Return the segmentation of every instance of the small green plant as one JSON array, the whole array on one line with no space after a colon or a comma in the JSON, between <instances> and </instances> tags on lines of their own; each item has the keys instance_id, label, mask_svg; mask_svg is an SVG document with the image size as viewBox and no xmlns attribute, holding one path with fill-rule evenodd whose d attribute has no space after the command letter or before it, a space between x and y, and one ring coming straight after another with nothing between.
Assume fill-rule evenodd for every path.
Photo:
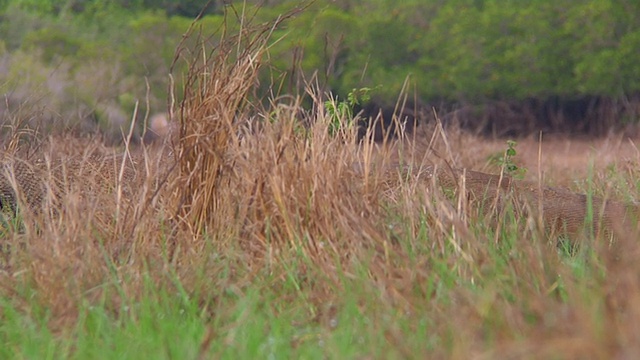
<instances>
[{"instance_id":1,"label":"small green plant","mask_svg":"<svg viewBox=\"0 0 640 360\"><path fill-rule=\"evenodd\" d=\"M518 154L515 148L517 146L517 142L513 140L507 140L507 148L503 154L496 155L490 158L490 162L491 162L499 166L503 169L504 173L508 175L518 179L522 179L526 173L526 169L518 167L512 159Z\"/></svg>"},{"instance_id":2,"label":"small green plant","mask_svg":"<svg viewBox=\"0 0 640 360\"><path fill-rule=\"evenodd\" d=\"M329 123L329 132L331 136L335 136L341 128L350 128L354 123L354 107L370 100L371 98L371 93L374 89L366 87L357 89L353 89L347 96L346 100L340 102L337 97L335 100L329 100L325 102L325 108L326 108L330 118Z\"/></svg>"}]
</instances>

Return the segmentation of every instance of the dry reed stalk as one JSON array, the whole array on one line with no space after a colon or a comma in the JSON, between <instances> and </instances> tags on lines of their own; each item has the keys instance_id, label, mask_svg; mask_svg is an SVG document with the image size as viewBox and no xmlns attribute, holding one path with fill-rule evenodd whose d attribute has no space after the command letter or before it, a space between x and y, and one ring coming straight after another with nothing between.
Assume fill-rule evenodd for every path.
<instances>
[{"instance_id":1,"label":"dry reed stalk","mask_svg":"<svg viewBox=\"0 0 640 360\"><path fill-rule=\"evenodd\" d=\"M197 235L218 222L221 181L228 181L232 166L229 154L230 147L238 142L239 127L248 119L247 109L249 105L248 94L256 83L262 57L266 51L273 30L283 21L299 10L295 10L269 24L253 27L239 19L241 26L238 34L228 34L225 22L219 43L211 50L207 49L206 39L200 34L193 34L193 27L185 37L195 36L199 47L190 61L179 111L179 129L175 143L175 150L180 170L177 205L179 209L178 217Z\"/></svg>"}]
</instances>

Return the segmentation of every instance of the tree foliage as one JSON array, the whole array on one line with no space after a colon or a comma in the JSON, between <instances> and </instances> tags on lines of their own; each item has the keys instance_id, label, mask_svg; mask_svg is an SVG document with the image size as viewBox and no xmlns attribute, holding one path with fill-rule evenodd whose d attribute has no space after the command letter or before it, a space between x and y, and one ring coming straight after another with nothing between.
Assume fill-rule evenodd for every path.
<instances>
[{"instance_id":1,"label":"tree foliage","mask_svg":"<svg viewBox=\"0 0 640 360\"><path fill-rule=\"evenodd\" d=\"M232 13L247 4L244 14L258 21L271 20L292 8L309 5L307 9L275 31L269 53L272 74L262 74L263 83L281 81L281 92L294 91L315 76L324 87L344 97L354 88L376 88L376 96L394 102L408 77L414 85L418 96L425 101L440 101L468 104L481 104L490 101L523 101L529 99L600 97L611 99L623 99L640 94L640 63L636 60L640 50L640 2L633 0L447 0L346 0L303 2L290 0L217 1L197 0L117 0L108 2L95 0L0 0L2 47L8 51L38 49L45 63L63 57L98 58L105 55L121 63L126 74L147 77L158 87L171 62L176 45L194 17L209 3L202 22L204 31L211 32L224 21L220 14L225 7Z\"/></svg>"},{"instance_id":2,"label":"tree foliage","mask_svg":"<svg viewBox=\"0 0 640 360\"><path fill-rule=\"evenodd\" d=\"M520 100L530 98L596 96L619 96L640 91L639 77L640 65L634 59L640 51L640 5L634 1L593 0L525 1L480 0L420 1L350 1L344 0L316 6L315 10L302 15L300 21L292 24L288 40L278 48L277 58L291 58L291 48L304 49L301 65L305 71L331 68L331 62L339 61L340 65L331 84L339 92L346 93L355 86L382 86L385 96L395 96L406 76L412 76L423 98L479 103L489 100ZM331 58L328 49L338 49Z\"/></svg>"}]
</instances>

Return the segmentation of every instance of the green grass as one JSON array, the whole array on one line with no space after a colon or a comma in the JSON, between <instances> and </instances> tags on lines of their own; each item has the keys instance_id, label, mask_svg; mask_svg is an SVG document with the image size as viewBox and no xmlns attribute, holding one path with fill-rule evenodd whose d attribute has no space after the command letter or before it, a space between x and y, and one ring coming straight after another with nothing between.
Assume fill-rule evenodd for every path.
<instances>
[{"instance_id":1,"label":"green grass","mask_svg":"<svg viewBox=\"0 0 640 360\"><path fill-rule=\"evenodd\" d=\"M523 247L521 229L508 223L516 219L507 217L498 243L493 242L494 235L490 229L479 228L474 236L485 241L483 255L466 246L475 259L471 264L462 259L455 247L447 245L439 252L434 250L430 237L395 236L399 244L387 253L391 267L383 270L374 258L379 255L373 251L346 262L336 259L333 266L342 267L337 278L331 279L301 251L294 248L280 257L277 264L259 269L250 282L234 281L234 273L251 271L251 264L238 265L237 259L220 257L218 278L201 278L192 297L184 290L185 286L167 262L169 285L159 286L153 282L157 275L151 271L141 273L143 290L136 298L128 298L116 276L100 286L104 291L98 300L89 294L76 298L77 317L63 325L56 324L49 311L35 301L34 289L25 286L20 295L0 301L0 358L69 359L206 358L250 359L255 358L398 358L447 357L465 354L490 352L506 342L530 341L532 333L546 329L553 333L567 308L598 307L603 300L600 281L604 275L597 253L591 248L582 247L572 255L559 249L555 254L547 245L535 242ZM384 279L384 271L398 268L397 284ZM603 310L598 310L591 321L602 322ZM122 296L117 307L111 299L113 295Z\"/></svg>"},{"instance_id":2,"label":"green grass","mask_svg":"<svg viewBox=\"0 0 640 360\"><path fill-rule=\"evenodd\" d=\"M366 279L366 269L362 268L360 278L344 281L347 289L339 290L332 297L335 302L314 304L307 299L313 297L313 291L299 288L302 281L292 269L283 280L273 278L266 274L245 288L221 288L211 294L213 300L208 304L200 304L177 293L149 286L139 300L127 300L119 309L111 309L105 304L90 305L88 300L78 299L81 303L77 320L56 334L50 328L48 312L44 310L39 314L21 312L9 298L1 302L2 324L0 328L0 358L50 359L73 358L111 359L166 358L195 358L203 353L206 358L248 359L253 358L355 358L366 356L402 357L403 351L416 352L439 346L437 336L428 332L428 318L405 312L400 308L389 307L380 297L382 290ZM392 347L386 335L410 347L406 349ZM415 291L425 291L417 287Z\"/></svg>"}]
</instances>

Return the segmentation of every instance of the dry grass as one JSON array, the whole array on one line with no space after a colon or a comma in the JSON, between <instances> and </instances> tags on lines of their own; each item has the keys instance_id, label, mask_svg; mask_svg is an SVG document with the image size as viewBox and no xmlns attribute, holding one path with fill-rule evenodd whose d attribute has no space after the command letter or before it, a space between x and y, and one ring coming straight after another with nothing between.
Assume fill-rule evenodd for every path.
<instances>
[{"instance_id":1,"label":"dry grass","mask_svg":"<svg viewBox=\"0 0 640 360\"><path fill-rule=\"evenodd\" d=\"M409 357L486 358L537 358L628 357L640 354L637 323L640 319L640 267L635 260L639 251L636 233L619 239L618 252L598 239L584 237L573 255L558 250L554 240L546 238L533 218L518 218L504 212L498 228L488 226L484 215L470 207L466 199L444 194L433 182L399 171L382 171L387 163L401 162L421 166L433 159L426 140L401 140L384 146L356 142L355 130L333 137L328 135L329 117L319 105L308 127L299 126L300 100L288 107L275 105L267 110L249 102L247 95L256 84L256 74L267 46L271 27L245 28L240 41L230 35L216 48L194 56L182 103L173 119L180 125L171 152L129 148L119 152L103 180L114 186L97 186L93 177L83 177L80 188L72 187L56 202L46 202L44 214L22 213L26 231L10 226L3 236L7 264L0 274L0 291L21 313L34 315L46 308L48 326L62 336L71 332L88 305L104 307L112 318L137 317L136 304L154 296L153 288L195 302L214 329L203 341L204 352L215 339L232 344L233 321L221 324L228 297L258 296L263 291L274 295L269 305L284 315L289 307L302 308L302 324L315 324L328 333L335 331L334 318L353 302L354 312L369 319L364 329L379 335L386 353ZM93 174L91 153L107 151L97 143L53 140L37 148L43 157L73 162L73 172ZM495 151L493 146L462 134L449 136L453 162L483 170L483 153ZM637 155L623 165L613 156L612 168L631 185L626 190L637 197ZM574 169L587 166L560 153L544 151L551 164L559 153ZM559 183L567 183L566 172L551 168L545 174ZM123 192L126 171L135 171L138 184ZM321 95L310 91L309 95L317 105L322 104ZM448 153L440 140L435 145L439 153ZM518 150L529 155L534 149L528 144ZM426 325L428 341L417 334ZM305 339L287 339L294 348ZM596 161L594 173L603 166ZM531 173L536 169L524 160Z\"/></svg>"}]
</instances>

